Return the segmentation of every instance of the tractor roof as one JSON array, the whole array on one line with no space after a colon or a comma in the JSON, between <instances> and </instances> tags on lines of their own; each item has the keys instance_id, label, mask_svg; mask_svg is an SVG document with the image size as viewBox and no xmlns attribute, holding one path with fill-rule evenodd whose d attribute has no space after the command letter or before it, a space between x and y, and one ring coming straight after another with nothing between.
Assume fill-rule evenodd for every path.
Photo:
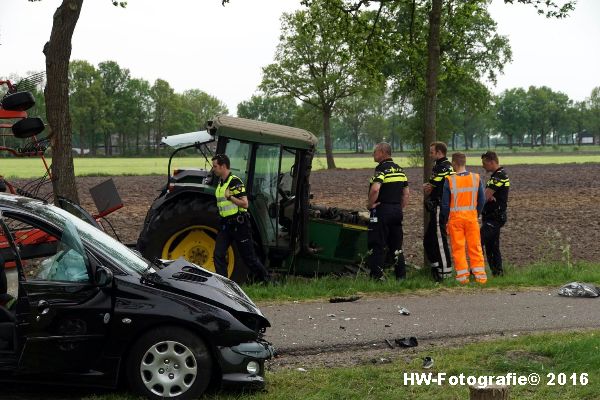
<instances>
[{"instance_id":1,"label":"tractor roof","mask_svg":"<svg viewBox=\"0 0 600 400\"><path fill-rule=\"evenodd\" d=\"M224 136L246 141L273 144L280 144L291 147L296 148L310 149L315 147L318 140L313 134L305 130L282 125L236 117L223 115L215 117L213 121L212 125L209 129L211 133L215 133L220 136ZM212 130L216 128L216 132Z\"/></svg>"}]
</instances>

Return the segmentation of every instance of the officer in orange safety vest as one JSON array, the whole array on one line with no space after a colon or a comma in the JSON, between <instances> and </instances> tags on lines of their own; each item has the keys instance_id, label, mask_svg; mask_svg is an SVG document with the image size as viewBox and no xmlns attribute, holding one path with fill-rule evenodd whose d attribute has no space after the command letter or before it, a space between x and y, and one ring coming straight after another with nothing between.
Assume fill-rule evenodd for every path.
<instances>
[{"instance_id":1,"label":"officer in orange safety vest","mask_svg":"<svg viewBox=\"0 0 600 400\"><path fill-rule=\"evenodd\" d=\"M450 237L452 256L456 274L456 280L462 284L468 284L471 272L475 277L476 282L484 285L487 281L483 252L481 244L478 216L483 209L485 202L485 195L482 183L478 174L466 171L466 154L457 152L452 155L452 164L456 174L446 176L442 196L442 201L440 213L440 219L447 222L447 232ZM467 250L471 266L470 271L467 261Z\"/></svg>"}]
</instances>

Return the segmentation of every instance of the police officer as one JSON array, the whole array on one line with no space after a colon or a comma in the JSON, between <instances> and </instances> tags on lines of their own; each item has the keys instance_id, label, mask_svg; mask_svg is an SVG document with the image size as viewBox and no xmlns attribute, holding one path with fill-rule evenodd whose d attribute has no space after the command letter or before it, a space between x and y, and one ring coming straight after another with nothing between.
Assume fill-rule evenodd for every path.
<instances>
[{"instance_id":1,"label":"police officer","mask_svg":"<svg viewBox=\"0 0 600 400\"><path fill-rule=\"evenodd\" d=\"M481 156L483 168L492 175L486 184L485 192L486 202L482 214L481 240L485 251L488 264L494 276L500 276L504 274L500 249L500 228L506 223L507 217L507 207L508 195L510 184L509 178L504 168L499 166L499 160L497 154L492 151L488 151Z\"/></svg>"},{"instance_id":2,"label":"police officer","mask_svg":"<svg viewBox=\"0 0 600 400\"><path fill-rule=\"evenodd\" d=\"M385 246L394 257L394 263L395 275L397 279L404 279L406 275L405 259L402 248L403 240L403 230L402 226L403 214L403 208L407 205L409 196L408 180L402 168L391 159L391 146L387 143L380 143L375 146L373 154L374 161L378 163L374 175L370 180L370 184L367 203L367 207L370 211L370 221L368 227L368 245L370 252L368 260L370 271L370 276L374 279L383 280L383 270L385 258Z\"/></svg>"},{"instance_id":3,"label":"police officer","mask_svg":"<svg viewBox=\"0 0 600 400\"><path fill-rule=\"evenodd\" d=\"M220 230L217 236L214 254L214 262L217 273L227 277L227 268L226 255L228 247L235 241L240 255L247 266L260 282L270 282L270 275L256 255L251 234L251 228L247 210L248 206L248 200L242 179L230 173L230 160L225 154L216 154L212 159L212 170L219 179L215 194L220 217L221 217Z\"/></svg>"},{"instance_id":4,"label":"police officer","mask_svg":"<svg viewBox=\"0 0 600 400\"><path fill-rule=\"evenodd\" d=\"M445 143L441 142L432 142L429 151L430 157L434 162L431 175L428 182L423 185L425 197L425 207L429 214L429 222L425 232L423 242L424 248L427 258L430 262L432 275L435 281L440 281L451 276L452 274L451 256L447 237L446 224L440 220L440 208L443 184L446 176L454 173L452 165L446 156L447 152L447 147Z\"/></svg>"}]
</instances>

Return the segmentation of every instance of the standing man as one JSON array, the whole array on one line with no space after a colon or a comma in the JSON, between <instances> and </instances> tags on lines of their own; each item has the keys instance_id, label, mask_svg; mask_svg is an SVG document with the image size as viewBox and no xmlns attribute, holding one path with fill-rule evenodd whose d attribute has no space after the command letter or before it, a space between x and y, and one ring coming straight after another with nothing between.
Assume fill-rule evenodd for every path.
<instances>
[{"instance_id":1,"label":"standing man","mask_svg":"<svg viewBox=\"0 0 600 400\"><path fill-rule=\"evenodd\" d=\"M383 280L383 270L385 258L385 247L387 246L389 252L394 255L395 277L400 280L406 278L406 270L405 259L402 248L403 242L403 230L402 226L403 214L403 208L407 205L409 196L408 180L402 168L393 161L391 155L391 145L382 142L376 145L373 152L374 161L378 163L374 175L370 180L367 207L370 212L370 221L368 227L368 246L370 253L368 260L371 278L378 280Z\"/></svg>"},{"instance_id":2,"label":"standing man","mask_svg":"<svg viewBox=\"0 0 600 400\"><path fill-rule=\"evenodd\" d=\"M499 167L499 160L497 154L492 151L488 151L481 156L483 168L489 173L492 173L490 178L487 182L485 190L485 194L486 202L483 209L482 218L481 236L488 263L494 276L503 276L503 269L500 248L500 228L507 222L507 205L510 182L508 176L503 167Z\"/></svg>"},{"instance_id":3,"label":"standing man","mask_svg":"<svg viewBox=\"0 0 600 400\"><path fill-rule=\"evenodd\" d=\"M230 172L230 159L224 154L216 154L212 159L212 170L219 179L215 194L220 217L220 230L217 236L214 253L214 261L216 272L223 276L227 276L227 263L226 256L228 247L235 241L238 251L244 262L260 282L270 282L269 274L255 253L251 232L250 222L247 210L248 206L248 200L243 181Z\"/></svg>"},{"instance_id":4,"label":"standing man","mask_svg":"<svg viewBox=\"0 0 600 400\"><path fill-rule=\"evenodd\" d=\"M454 173L453 167L446 156L447 152L447 147L445 143L441 142L433 142L430 146L430 158L435 162L428 182L423 185L425 197L425 207L429 214L429 222L425 232L423 241L424 249L431 266L432 275L435 281L439 282L446 278L450 277L452 273L451 259L446 230L446 226L440 219L440 207L444 182L446 176Z\"/></svg>"},{"instance_id":5,"label":"standing man","mask_svg":"<svg viewBox=\"0 0 600 400\"><path fill-rule=\"evenodd\" d=\"M476 282L483 284L487 283L487 278L481 242L478 220L478 215L483 209L485 201L485 196L482 183L478 174L466 171L466 157L464 153L453 153L452 158L452 164L456 173L446 176L443 189L441 209L441 219L447 222L447 230L451 240L452 255L456 272L456 280L462 284L468 284L471 272L475 277ZM467 260L467 250L471 266L469 271Z\"/></svg>"}]
</instances>

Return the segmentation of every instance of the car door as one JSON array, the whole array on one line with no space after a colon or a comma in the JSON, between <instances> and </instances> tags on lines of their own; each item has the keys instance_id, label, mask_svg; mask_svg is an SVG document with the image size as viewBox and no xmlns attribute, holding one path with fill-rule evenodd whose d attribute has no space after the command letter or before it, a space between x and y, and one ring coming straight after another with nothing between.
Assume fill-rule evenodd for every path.
<instances>
[{"instance_id":1,"label":"car door","mask_svg":"<svg viewBox=\"0 0 600 400\"><path fill-rule=\"evenodd\" d=\"M110 323L112 305L110 287L101 288L94 284L91 272L97 264L91 253L86 250L74 225L67 219L62 220L62 226L52 226L30 215L4 213L4 219L11 218L10 228L18 248L21 261L19 265L19 298L17 304L17 336L22 349L18 365L19 371L27 373L50 372L84 372L94 367L103 352Z\"/></svg>"}]
</instances>

